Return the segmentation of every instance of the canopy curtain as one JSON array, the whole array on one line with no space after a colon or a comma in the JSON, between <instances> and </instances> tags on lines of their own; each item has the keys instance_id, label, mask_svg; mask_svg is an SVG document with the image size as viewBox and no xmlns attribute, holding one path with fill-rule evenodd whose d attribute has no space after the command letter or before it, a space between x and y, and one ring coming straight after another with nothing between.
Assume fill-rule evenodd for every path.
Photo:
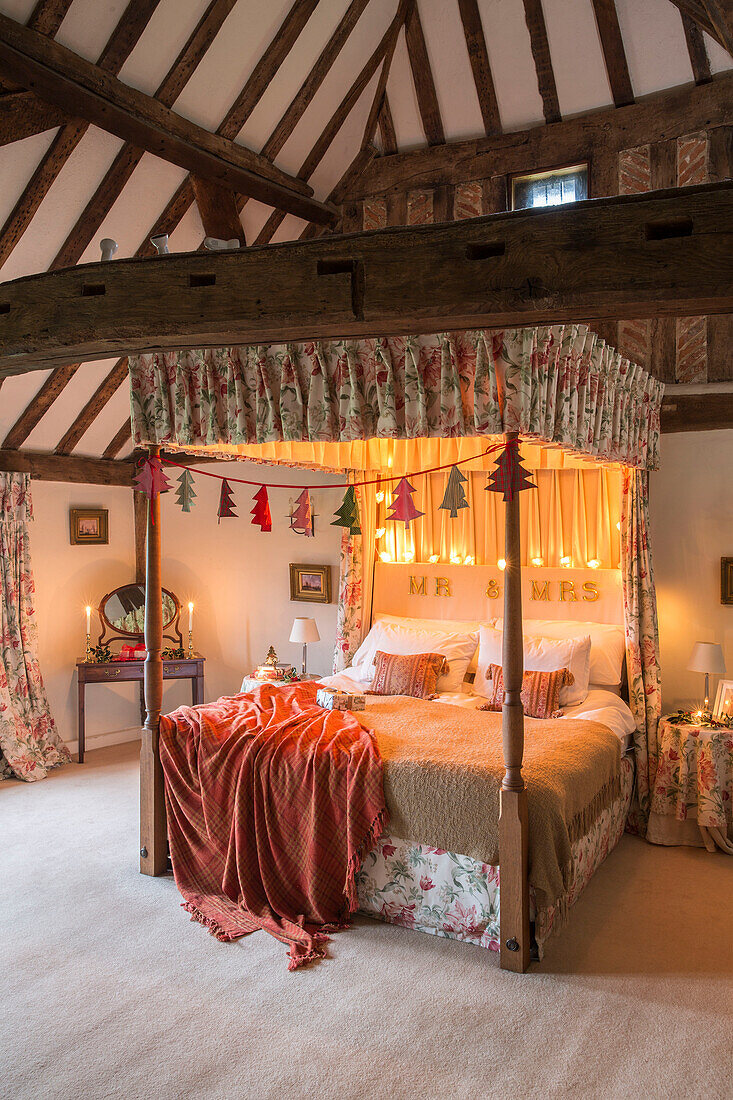
<instances>
[{"instance_id":1,"label":"canopy curtain","mask_svg":"<svg viewBox=\"0 0 733 1100\"><path fill-rule=\"evenodd\" d=\"M179 446L221 445L235 453L237 446L278 442L346 442L373 438L472 437L519 431L525 437L559 445L582 454L643 469L657 467L662 384L607 345L584 325L559 325L497 332L477 331L463 333L154 353L129 357L133 440L135 445L160 444Z\"/></svg>"},{"instance_id":2,"label":"canopy curtain","mask_svg":"<svg viewBox=\"0 0 733 1100\"><path fill-rule=\"evenodd\" d=\"M2 645L0 656L0 779L17 778L32 781L43 779L51 768L69 761L71 756L58 735L49 707L38 662L38 637L33 598L35 591L31 564L28 523L32 518L29 474L0 472L0 638Z\"/></svg>"}]
</instances>

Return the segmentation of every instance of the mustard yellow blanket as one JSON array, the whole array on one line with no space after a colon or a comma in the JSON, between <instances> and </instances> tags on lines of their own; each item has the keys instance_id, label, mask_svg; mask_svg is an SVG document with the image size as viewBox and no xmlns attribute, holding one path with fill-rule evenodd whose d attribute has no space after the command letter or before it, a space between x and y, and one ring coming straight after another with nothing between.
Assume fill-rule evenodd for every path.
<instances>
[{"instance_id":1,"label":"mustard yellow blanket","mask_svg":"<svg viewBox=\"0 0 733 1100\"><path fill-rule=\"evenodd\" d=\"M390 833L494 865L499 862L498 839L499 791L504 772L501 733L501 715L404 697L368 697L367 710L354 715L366 729L372 730L383 759L385 799L390 815ZM603 810L620 795L621 745L618 738L603 724L582 720L538 720L525 717L525 746L523 772L527 786L529 815L529 879L536 892L538 908L559 903L570 887L572 871L571 843L588 831Z\"/></svg>"}]
</instances>

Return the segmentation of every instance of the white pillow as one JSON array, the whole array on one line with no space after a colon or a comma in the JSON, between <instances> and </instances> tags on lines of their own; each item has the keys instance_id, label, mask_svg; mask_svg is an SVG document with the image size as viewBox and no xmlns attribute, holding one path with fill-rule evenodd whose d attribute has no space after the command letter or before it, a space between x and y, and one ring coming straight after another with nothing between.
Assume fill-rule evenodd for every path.
<instances>
[{"instance_id":1,"label":"white pillow","mask_svg":"<svg viewBox=\"0 0 733 1100\"><path fill-rule=\"evenodd\" d=\"M614 624L557 620L523 619L523 632L525 636L540 636L561 639L590 636L591 641L590 672L589 681L595 685L610 686L621 685L622 669L625 652L624 627ZM502 622L498 619L496 627L501 630Z\"/></svg>"},{"instance_id":2,"label":"white pillow","mask_svg":"<svg viewBox=\"0 0 733 1100\"><path fill-rule=\"evenodd\" d=\"M496 620L493 618L480 620L449 620L412 618L376 612L372 622L390 623L412 629L445 633L478 633L481 626L494 626ZM466 671L475 673L478 650L477 647Z\"/></svg>"},{"instance_id":3,"label":"white pillow","mask_svg":"<svg viewBox=\"0 0 733 1100\"><path fill-rule=\"evenodd\" d=\"M574 684L562 687L559 699L561 706L570 706L582 703L588 692L591 642L589 635L582 638L556 639L538 636L524 638L524 670L551 671L567 667L574 677ZM502 632L493 628L481 628L479 646L478 668L474 685L474 692L489 697L492 693L491 684L486 678L486 672L491 664L502 665Z\"/></svg>"},{"instance_id":4,"label":"white pillow","mask_svg":"<svg viewBox=\"0 0 733 1100\"><path fill-rule=\"evenodd\" d=\"M437 687L440 692L459 692L471 659L478 645L478 631L462 633L415 629L390 623L381 622L374 625L352 659L352 668L358 671L360 681L365 682L373 679L375 668L375 655L377 651L400 655L411 655L421 653L439 653L446 657L449 665L449 671L439 678Z\"/></svg>"}]
</instances>

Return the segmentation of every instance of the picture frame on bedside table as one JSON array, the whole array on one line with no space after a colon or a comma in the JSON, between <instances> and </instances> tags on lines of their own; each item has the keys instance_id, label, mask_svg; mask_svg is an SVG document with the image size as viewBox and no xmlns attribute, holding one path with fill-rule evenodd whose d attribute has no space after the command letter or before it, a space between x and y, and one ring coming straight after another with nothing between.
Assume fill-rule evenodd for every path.
<instances>
[{"instance_id":1,"label":"picture frame on bedside table","mask_svg":"<svg viewBox=\"0 0 733 1100\"><path fill-rule=\"evenodd\" d=\"M721 679L718 684L713 712L713 717L718 720L727 717L733 716L733 680L723 680Z\"/></svg>"},{"instance_id":2,"label":"picture frame on bedside table","mask_svg":"<svg viewBox=\"0 0 733 1100\"><path fill-rule=\"evenodd\" d=\"M290 601L331 603L331 565L315 565L296 563L291 563L289 567L290 573Z\"/></svg>"}]
</instances>

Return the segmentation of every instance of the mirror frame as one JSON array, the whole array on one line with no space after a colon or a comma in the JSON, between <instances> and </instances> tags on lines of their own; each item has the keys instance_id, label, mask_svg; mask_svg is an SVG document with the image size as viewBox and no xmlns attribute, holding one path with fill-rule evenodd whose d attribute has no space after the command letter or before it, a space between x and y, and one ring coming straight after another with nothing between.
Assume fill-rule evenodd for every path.
<instances>
[{"instance_id":1,"label":"mirror frame","mask_svg":"<svg viewBox=\"0 0 733 1100\"><path fill-rule=\"evenodd\" d=\"M118 640L125 642L129 639L137 639L144 640L144 631L135 632L123 630L113 625L104 612L108 600L120 590L127 588L138 583L145 589L145 583L132 581L117 587L104 595L96 609L100 619L101 629L97 644ZM183 639L179 625L181 610L181 605L176 595L166 588L162 588L162 593L170 598L174 605L175 611L172 619L164 628L163 638L166 638L179 646L183 646Z\"/></svg>"}]
</instances>

